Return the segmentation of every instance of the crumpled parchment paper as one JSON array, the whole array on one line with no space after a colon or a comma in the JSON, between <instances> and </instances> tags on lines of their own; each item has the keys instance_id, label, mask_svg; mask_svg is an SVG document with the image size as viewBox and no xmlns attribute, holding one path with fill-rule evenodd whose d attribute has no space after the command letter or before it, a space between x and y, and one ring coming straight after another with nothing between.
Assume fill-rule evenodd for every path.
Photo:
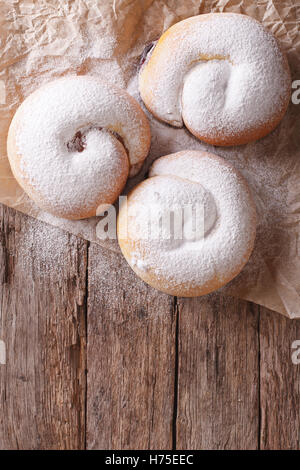
<instances>
[{"instance_id":1,"label":"crumpled parchment paper","mask_svg":"<svg viewBox=\"0 0 300 470\"><path fill-rule=\"evenodd\" d=\"M137 76L140 58L146 45L155 40L171 25L190 16L211 12L237 12L247 14L259 20L278 38L287 54L294 81L300 78L300 52L299 5L293 0L261 0L257 2L245 0L202 0L91 0L55 1L39 0L35 2L10 0L0 3L0 202L91 241L99 242L108 249L118 250L117 241L102 241L97 238L96 228L99 218L80 221L66 221L41 212L37 206L29 200L12 176L6 153L6 138L10 122L16 109L26 96L42 84L62 75L71 74L89 74L98 75L127 90L138 99ZM239 147L229 148L213 147L198 141L184 129L174 129L159 122L149 115L152 134L152 145L150 154L140 174L128 182L125 193L144 177L152 161L160 156L187 148L212 151L232 162L246 177L255 197L259 218L258 232L255 249L249 263L240 275L222 290L226 293L255 302L292 318L300 318L300 104L296 104L300 95L295 88L294 99L283 121L273 133L258 142Z\"/></svg>"}]
</instances>

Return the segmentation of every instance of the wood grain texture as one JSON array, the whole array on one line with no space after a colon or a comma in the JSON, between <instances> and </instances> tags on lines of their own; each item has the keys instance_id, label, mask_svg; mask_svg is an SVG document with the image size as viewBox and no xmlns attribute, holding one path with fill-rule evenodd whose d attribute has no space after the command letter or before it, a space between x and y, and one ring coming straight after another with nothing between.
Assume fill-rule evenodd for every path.
<instances>
[{"instance_id":1,"label":"wood grain texture","mask_svg":"<svg viewBox=\"0 0 300 470\"><path fill-rule=\"evenodd\" d=\"M178 394L177 429L177 449L256 449L258 445L259 413L259 398L258 307L243 301L215 294L201 298L178 300L179 318L178 340L179 346Z\"/></svg>"},{"instance_id":2,"label":"wood grain texture","mask_svg":"<svg viewBox=\"0 0 300 470\"><path fill-rule=\"evenodd\" d=\"M87 447L91 449L170 449L172 445L172 433L175 361L175 328L174 299L169 296L159 293L139 280L120 255L107 251L92 243L89 252L88 338Z\"/></svg>"},{"instance_id":3,"label":"wood grain texture","mask_svg":"<svg viewBox=\"0 0 300 470\"><path fill-rule=\"evenodd\" d=\"M0 206L0 339L6 344L6 365L0 365L0 449L79 449L84 447L85 427L84 407L85 403L85 312L85 295L87 243L75 237L9 209Z\"/></svg>"},{"instance_id":4,"label":"wood grain texture","mask_svg":"<svg viewBox=\"0 0 300 470\"><path fill-rule=\"evenodd\" d=\"M262 449L300 450L300 364L293 364L292 359L292 345L294 341L300 341L300 320L290 320L269 310L261 308L260 325L260 345L261 357L260 372L261 406L261 433L260 441Z\"/></svg>"},{"instance_id":5,"label":"wood grain texture","mask_svg":"<svg viewBox=\"0 0 300 470\"><path fill-rule=\"evenodd\" d=\"M173 445L180 449L300 449L300 366L292 363L292 343L300 339L300 321L291 320L250 303L216 294L196 299L178 299L159 293L138 280L122 257L92 244L89 249L87 242L9 209L0 207L0 449L82 449L86 447L93 449L170 449Z\"/></svg>"}]
</instances>

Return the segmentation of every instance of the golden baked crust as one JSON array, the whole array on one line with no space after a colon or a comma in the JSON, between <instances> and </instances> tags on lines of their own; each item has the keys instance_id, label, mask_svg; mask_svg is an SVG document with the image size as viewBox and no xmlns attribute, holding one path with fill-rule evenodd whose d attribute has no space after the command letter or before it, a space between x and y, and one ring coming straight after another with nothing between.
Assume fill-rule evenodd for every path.
<instances>
[{"instance_id":1,"label":"golden baked crust","mask_svg":"<svg viewBox=\"0 0 300 470\"><path fill-rule=\"evenodd\" d=\"M289 103L291 91L291 77L287 59L274 37L256 20L245 15L230 13L212 13L192 17L175 24L162 35L142 69L139 78L139 88L142 99L149 111L158 119L180 128L184 123L191 133L199 139L212 145L225 146L239 145L260 139L275 129L285 114ZM193 109L188 118L184 114L184 103L180 103L187 78L188 73L202 63L228 61L232 66L232 70L248 61L255 79L255 70L251 63L251 53L257 62L255 66L257 71L256 80L270 92L270 97L264 95L264 90L257 90L257 100L255 104L255 90L253 90L252 115L257 114L258 120L254 118L252 123L247 122L247 109L249 96L245 96L245 106L239 108L236 117L237 122L241 121L239 126L231 132L226 128L226 122L219 121L207 112L207 126L201 125L199 130L194 122ZM238 56L239 44L248 40L247 31L243 32L243 21L250 30L256 28L263 40L257 39L258 44L248 47L249 58L244 59L242 55ZM214 35L214 26L216 21L224 23L224 43L228 38L228 44L222 46L222 37L219 45L223 50L218 51L218 40ZM202 46L200 32L210 25L207 32L216 44L212 54L206 51L211 47L209 41ZM266 118L259 119L260 109L264 99L269 101L270 112ZM236 24L239 36L234 43L227 37L228 28ZM255 57L256 49L260 47L261 42L262 56L265 51L266 56L263 62L259 54ZM241 63L232 63L231 50L233 46L235 55ZM172 88L176 91L178 103L171 102L175 99L168 88ZM279 78L272 83L273 68ZM217 103L216 93L207 100ZM233 91L239 96L240 90L236 87ZM276 92L272 93L272 87L277 87ZM197 33L201 42L197 45ZM227 22L231 19L232 23L228 27ZM276 95L282 95L276 102ZM252 33L255 38L256 29Z\"/></svg>"},{"instance_id":2,"label":"golden baked crust","mask_svg":"<svg viewBox=\"0 0 300 470\"><path fill-rule=\"evenodd\" d=\"M176 296L191 297L204 295L218 289L230 281L241 271L248 260L253 249L256 230L256 209L248 185L242 176L227 162L214 154L195 151L183 151L162 157L155 162L150 171L150 178L144 181L134 188L129 195L127 205L121 207L118 219L118 239L121 250L128 263L138 276L151 286L163 292ZM191 185L200 184L215 198L218 209L223 211L224 218L220 215L213 232L208 234L202 243L195 245L196 249L190 250L185 240L178 242L173 249L163 243L151 240L146 241L138 234L143 221L143 213L138 210L131 218L130 211L138 207L151 203L153 194L159 194L159 201L170 199L173 184L178 183L178 188L183 187L183 196ZM231 203L232 205L232 222L236 225L230 229ZM229 200L224 204L218 199L220 196ZM186 176L177 176L183 174L182 168L186 168ZM224 185L221 190L216 186L222 186L222 173ZM228 230L234 232L228 236ZM211 177L216 168L217 172Z\"/></svg>"},{"instance_id":3,"label":"golden baked crust","mask_svg":"<svg viewBox=\"0 0 300 470\"><path fill-rule=\"evenodd\" d=\"M100 206L112 204L117 199L125 185L129 174L136 174L148 153L150 145L150 129L147 118L136 101L124 91L100 81L96 78L88 76L72 77L61 78L45 85L34 92L23 102L16 112L9 129L7 143L8 156L13 174L20 185L29 196L42 209L56 216L71 219L81 219L95 216ZM68 149L68 141L81 129L87 133L91 130L100 135L92 140L93 148L88 148L88 158L84 150ZM98 100L107 107L106 113L109 117L110 108L121 106L122 110L115 110L110 121L105 115L104 121L99 123L99 128L96 120L97 116L101 117L101 106L88 105L87 100L94 99L103 91L105 98ZM61 104L59 98L63 90L67 91L77 86L84 95L76 104L73 99ZM47 93L59 102L56 107L47 102ZM41 165L38 159L48 159L52 165ZM49 184L57 179L63 180L60 187ZM70 123L64 124L70 106ZM55 129L56 118L61 118L61 130L58 124ZM100 175L93 176L90 163ZM70 167L72 158L81 164ZM86 117L81 107L87 104ZM94 112L94 121L91 122L91 115L89 108ZM31 112L33 117L37 122L31 122ZM47 131L47 124L54 127ZM44 112L45 103L49 110ZM47 188L47 175L50 180ZM43 137L46 141L43 149ZM89 89L93 90L89 96ZM90 174L90 188L88 178ZM130 119L135 121L132 125Z\"/></svg>"}]
</instances>

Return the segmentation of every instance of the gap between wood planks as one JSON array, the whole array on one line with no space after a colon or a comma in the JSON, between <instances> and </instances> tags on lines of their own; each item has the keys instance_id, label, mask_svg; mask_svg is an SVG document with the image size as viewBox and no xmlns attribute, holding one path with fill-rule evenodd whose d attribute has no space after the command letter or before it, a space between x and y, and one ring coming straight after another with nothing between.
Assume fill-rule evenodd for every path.
<instances>
[{"instance_id":1,"label":"gap between wood planks","mask_svg":"<svg viewBox=\"0 0 300 470\"><path fill-rule=\"evenodd\" d=\"M87 365L87 356L88 334L88 298L89 290L88 285L89 277L88 279L89 271L89 257L90 241L87 241L86 250L87 261L86 262L86 273L85 286L86 292L84 305L85 311L85 335L86 339L85 364L85 395L84 400L85 398L84 405L84 424L85 422L84 429L84 449L87 449L87 392L88 394L87 385L87 376L88 372Z\"/></svg>"},{"instance_id":2,"label":"gap between wood planks","mask_svg":"<svg viewBox=\"0 0 300 470\"><path fill-rule=\"evenodd\" d=\"M174 377L174 403L173 410L172 443L172 450L176 450L176 446L177 444L176 440L177 432L177 422L178 400L178 378L179 356L179 323L180 319L179 318L179 310L177 304L177 297L174 297L174 312L176 325L175 323L175 354Z\"/></svg>"},{"instance_id":3,"label":"gap between wood planks","mask_svg":"<svg viewBox=\"0 0 300 470\"><path fill-rule=\"evenodd\" d=\"M258 364L258 307L236 299L223 298L217 295L198 299L179 299L172 297L172 313L175 329L172 337L174 354L172 361L173 379L173 388L167 390L169 405L172 409L171 424L171 441L165 448L189 449L204 448L232 448L237 447L258 448L259 369ZM146 307L153 313L152 303L155 296L165 307L161 313L167 315L166 296L148 287L137 278L120 255L105 253L94 246L89 265L91 275L97 279L105 277L103 291L107 295L96 302L89 303L88 321L92 320L91 328L87 325L88 335L88 355L93 354L90 363L87 390L88 395L87 420L89 431L88 448L102 448L106 444L115 448L134 448L134 445L145 447L145 442L126 421L131 416L123 413L120 408L115 409L115 416L121 416L121 427L115 423L116 417L110 414L109 407L119 398L106 393L99 403L98 390L101 385L101 371L104 376L106 388L120 386L115 384L113 376L107 379L107 364L100 370L96 368L94 362L100 358L102 350L108 360L111 350L116 357L111 374L120 374L119 361L124 361L123 352L130 369L127 373L132 376L132 365L127 361L131 354L129 350L115 351L110 345L111 340L121 342L121 350L127 340L126 333L118 329L117 323L111 328L111 322L122 321L130 321L130 328L134 328L133 339L139 341L139 327L138 310L142 300L148 303ZM99 415L106 415L106 423L113 428L112 434L95 437ZM155 350L158 332L153 331L154 320L152 315L146 322L152 330L149 338L151 355ZM138 300L129 307L127 297L124 305L120 298L126 289L131 287ZM137 403L132 395L128 396L128 382L119 391L128 401L126 406L134 408ZM147 386L139 384L143 400L147 394ZM135 415L135 419L143 421L145 414L141 408L141 414ZM103 330L108 327L108 341L103 341ZM166 440L166 434L162 434L162 440L156 440L156 446ZM156 402L152 406L160 408L160 398L156 396ZM95 256L101 259L100 267L95 265ZM146 349L136 350L137 354L147 354ZM149 439L148 448L155 448L153 442ZM158 414L158 420L164 421L164 414ZM151 380L151 374L143 377L145 381ZM99 313L99 305L108 302ZM163 354L170 355L170 350L166 349ZM99 324L101 329L101 342L99 338ZM97 411L93 406L95 397L96 403ZM238 405L239 393L242 403ZM158 387L163 387L163 383L159 382ZM100 272L94 274L94 268ZM136 423L138 429L142 423ZM94 343L89 347L90 340ZM115 304L111 310L111 303ZM164 327L168 331L166 323Z\"/></svg>"}]
</instances>

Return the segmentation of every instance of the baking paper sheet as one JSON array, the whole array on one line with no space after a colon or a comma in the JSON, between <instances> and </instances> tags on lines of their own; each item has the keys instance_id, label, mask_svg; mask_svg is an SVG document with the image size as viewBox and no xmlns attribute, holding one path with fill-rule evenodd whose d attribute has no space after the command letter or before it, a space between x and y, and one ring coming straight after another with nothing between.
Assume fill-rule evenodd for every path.
<instances>
[{"instance_id":1,"label":"baking paper sheet","mask_svg":"<svg viewBox=\"0 0 300 470\"><path fill-rule=\"evenodd\" d=\"M66 221L41 212L37 206L29 200L12 176L6 154L6 138L10 122L16 109L23 99L39 86L57 77L68 74L92 74L108 80L127 90L140 101L137 89L137 76L140 59L146 45L158 39L163 32L173 24L190 16L211 12L237 12L247 14L259 20L278 38L287 54L294 81L300 80L300 37L299 24L300 2L291 0L229 1L164 0L36 1L0 1L0 182L0 202L39 219L87 239L101 244L108 249L118 250L117 241L102 241L97 238L96 228L99 218L80 221ZM128 182L125 193L144 177L152 161L160 156L187 148L211 151L231 161L245 176L254 194L259 216L258 234L253 255L243 272L224 289L225 293L255 302L292 318L300 317L300 106L297 102L300 97L295 83L294 98L283 121L273 133L258 142L234 148L215 147L199 142L184 129L174 129L155 120L147 113L151 123L152 143L150 154L140 174Z\"/></svg>"}]
</instances>

